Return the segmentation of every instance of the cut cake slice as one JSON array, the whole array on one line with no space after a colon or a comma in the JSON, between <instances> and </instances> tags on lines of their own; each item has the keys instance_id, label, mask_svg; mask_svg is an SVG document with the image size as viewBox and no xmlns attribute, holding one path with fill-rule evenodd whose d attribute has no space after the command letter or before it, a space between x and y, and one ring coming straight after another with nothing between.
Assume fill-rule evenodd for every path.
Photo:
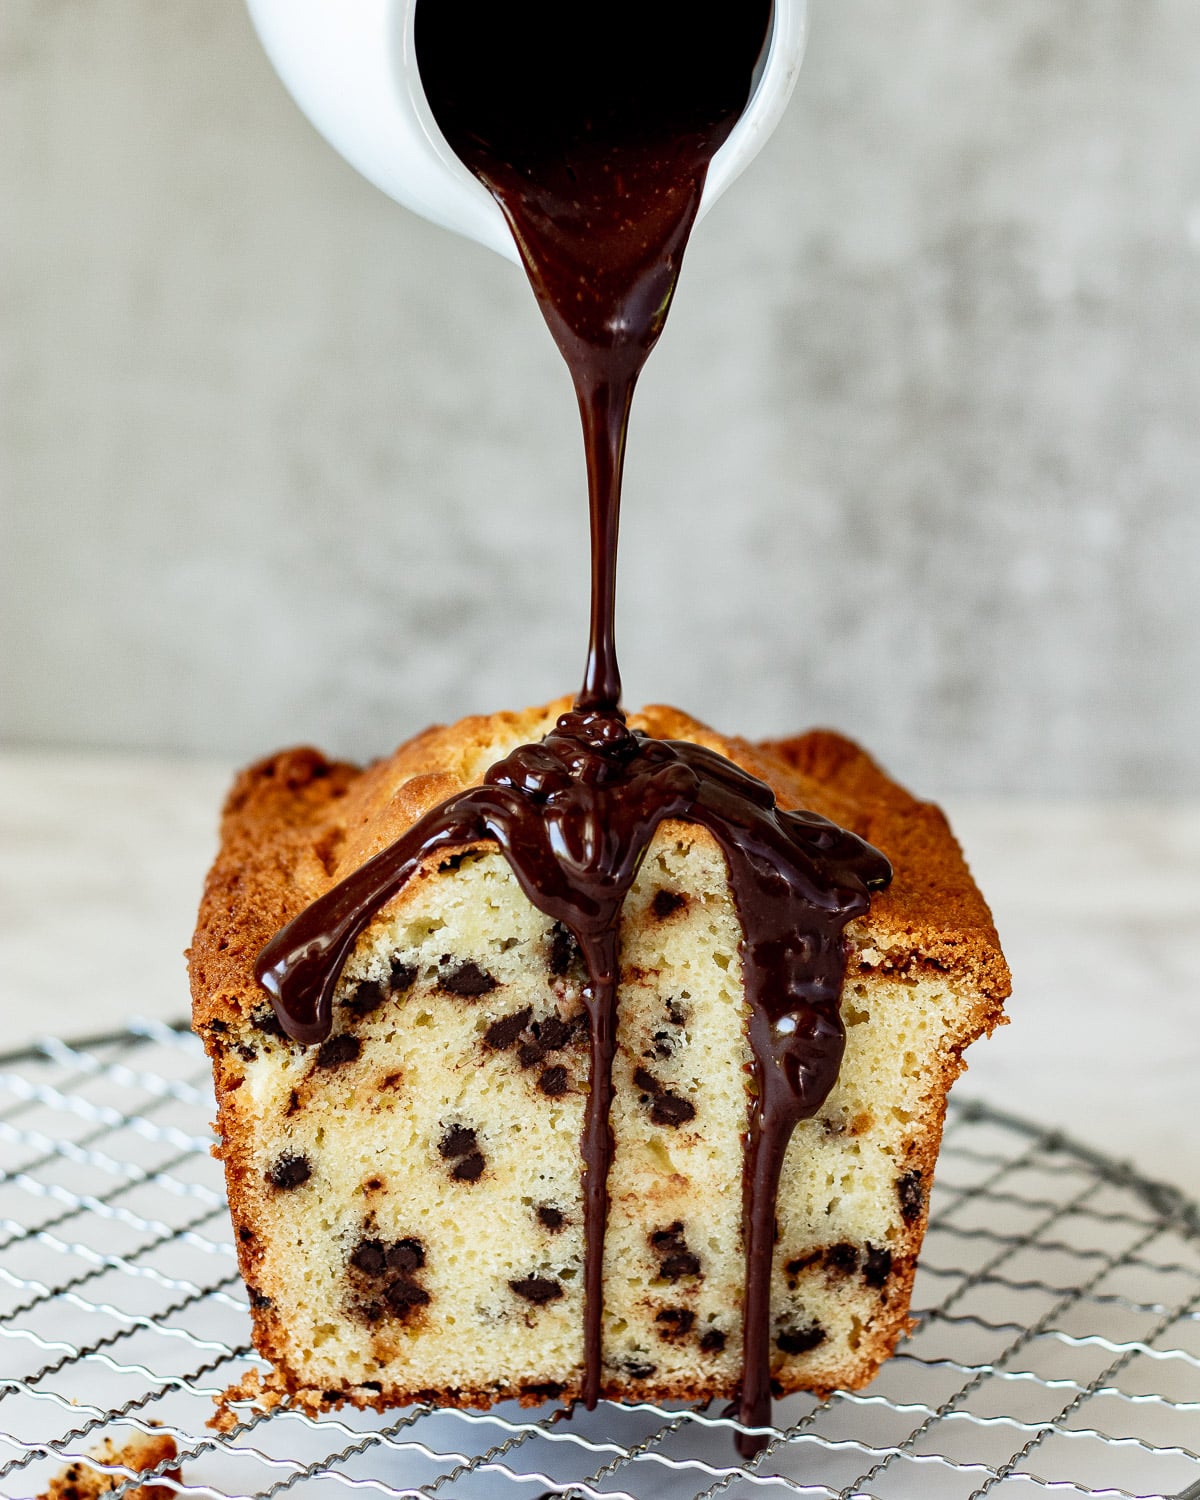
<instances>
[{"instance_id":1,"label":"cut cake slice","mask_svg":"<svg viewBox=\"0 0 1200 1500\"><path fill-rule=\"evenodd\" d=\"M533 908L494 844L438 851L372 921L342 971L329 1039L310 1048L288 1040L252 974L256 955L278 928L513 748L545 735L564 705L430 729L366 771L295 749L244 771L231 791L190 957L195 1023L214 1065L220 1137L241 1269L250 1295L256 1344L274 1366L276 1389L315 1409L341 1400L382 1409L419 1400L476 1405L577 1397L583 1368L583 1201L580 1144L589 1074L582 966L572 935ZM825 731L756 746L723 738L671 708L630 716L632 728L707 745L770 784L782 806L812 809L868 840L892 860L894 882L847 931L850 952L841 1008L848 1040L838 1082L818 1114L797 1126L782 1171L772 1292L773 1378L780 1393L865 1385L908 1327L908 1307L949 1088L967 1044L999 1023L1010 980L990 916L940 810L910 797L853 744ZM704 1399L734 1395L741 1369L743 1151L751 1099L738 926L721 849L699 826L673 821L660 826L623 909L610 1202L604 1253L603 1394L616 1399Z\"/></svg>"}]
</instances>

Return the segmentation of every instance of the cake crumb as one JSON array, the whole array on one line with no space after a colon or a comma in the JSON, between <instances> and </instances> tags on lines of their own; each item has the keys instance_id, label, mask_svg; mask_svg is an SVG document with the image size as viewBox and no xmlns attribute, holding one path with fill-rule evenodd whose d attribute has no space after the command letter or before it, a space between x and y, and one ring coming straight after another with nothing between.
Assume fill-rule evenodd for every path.
<instances>
[{"instance_id":1,"label":"cake crumb","mask_svg":"<svg viewBox=\"0 0 1200 1500\"><path fill-rule=\"evenodd\" d=\"M107 1467L122 1466L137 1473L157 1469L160 1465L177 1457L178 1451L175 1440L165 1433L134 1433L119 1448L109 1437L89 1452L89 1456ZM95 1469L81 1459L66 1466L53 1480L37 1500L89 1500L113 1493L127 1482L127 1476ZM129 1492L126 1500L172 1500L177 1492L165 1484L151 1483ZM181 1483L179 1468L171 1467L160 1476Z\"/></svg>"},{"instance_id":2,"label":"cake crumb","mask_svg":"<svg viewBox=\"0 0 1200 1500\"><path fill-rule=\"evenodd\" d=\"M217 1411L207 1424L213 1430L228 1435L243 1418L234 1408L235 1404L249 1404L257 1414L273 1412L284 1400L286 1392L279 1378L271 1372L264 1377L258 1369L251 1369L236 1383L214 1398Z\"/></svg>"}]
</instances>

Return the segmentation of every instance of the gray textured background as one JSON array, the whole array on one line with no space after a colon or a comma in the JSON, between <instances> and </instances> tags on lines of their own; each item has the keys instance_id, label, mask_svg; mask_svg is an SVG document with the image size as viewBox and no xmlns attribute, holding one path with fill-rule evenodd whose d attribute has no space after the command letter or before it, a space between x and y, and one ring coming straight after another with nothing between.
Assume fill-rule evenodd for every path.
<instances>
[{"instance_id":1,"label":"gray textured background","mask_svg":"<svg viewBox=\"0 0 1200 1500\"><path fill-rule=\"evenodd\" d=\"M748 734L830 722L861 736L897 771L925 790L1166 794L1200 786L1200 6L1179 0L814 0L812 44L796 97L775 140L697 232L669 329L640 390L631 442L622 581L623 666L630 702L664 698ZM576 685L583 664L586 536L580 449L567 379L518 271L391 205L323 145L281 90L235 0L0 0L0 737L9 743L132 746L246 756L301 738L357 755L376 754L431 718L540 700Z\"/></svg>"}]
</instances>

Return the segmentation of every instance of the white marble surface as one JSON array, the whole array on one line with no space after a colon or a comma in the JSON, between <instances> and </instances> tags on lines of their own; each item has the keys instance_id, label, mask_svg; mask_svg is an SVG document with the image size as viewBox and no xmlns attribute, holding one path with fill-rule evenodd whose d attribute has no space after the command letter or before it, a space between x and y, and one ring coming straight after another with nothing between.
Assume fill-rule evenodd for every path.
<instances>
[{"instance_id":1,"label":"white marble surface","mask_svg":"<svg viewBox=\"0 0 1200 1500\"><path fill-rule=\"evenodd\" d=\"M1010 1025L973 1049L961 1090L1068 1132L1200 1197L1200 1134L1196 1127L1200 1042L1200 802L1166 805L1036 803L994 800L957 802L948 809L993 909L1016 977ZM37 755L0 753L0 1008L9 1047L42 1033L81 1034L115 1026L132 1013L177 1019L188 1008L183 958L205 867L213 852L217 810L230 773L227 765L117 756Z\"/></svg>"}]
</instances>

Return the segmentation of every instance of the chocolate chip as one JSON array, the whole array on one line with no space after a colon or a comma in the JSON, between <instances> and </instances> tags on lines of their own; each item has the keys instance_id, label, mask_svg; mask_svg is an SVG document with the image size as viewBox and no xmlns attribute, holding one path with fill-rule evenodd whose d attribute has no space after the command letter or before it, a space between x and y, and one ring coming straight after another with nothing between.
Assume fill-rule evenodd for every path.
<instances>
[{"instance_id":1,"label":"chocolate chip","mask_svg":"<svg viewBox=\"0 0 1200 1500\"><path fill-rule=\"evenodd\" d=\"M394 1272L411 1272L423 1268L426 1262L425 1250L421 1240L410 1237L395 1242L387 1251L386 1262L388 1269Z\"/></svg>"},{"instance_id":2,"label":"chocolate chip","mask_svg":"<svg viewBox=\"0 0 1200 1500\"><path fill-rule=\"evenodd\" d=\"M634 1071L633 1079L635 1086L651 1096L657 1095L661 1087L659 1081L644 1068L639 1067Z\"/></svg>"},{"instance_id":3,"label":"chocolate chip","mask_svg":"<svg viewBox=\"0 0 1200 1500\"><path fill-rule=\"evenodd\" d=\"M822 1253L819 1249L807 1253L788 1262L785 1267L785 1273L790 1286L794 1289L797 1277L803 1272L818 1262L822 1258Z\"/></svg>"},{"instance_id":4,"label":"chocolate chip","mask_svg":"<svg viewBox=\"0 0 1200 1500\"><path fill-rule=\"evenodd\" d=\"M802 1354L819 1346L827 1337L826 1332L818 1323L813 1322L801 1327L782 1330L776 1337L776 1344L783 1353L794 1355Z\"/></svg>"},{"instance_id":5,"label":"chocolate chip","mask_svg":"<svg viewBox=\"0 0 1200 1500\"><path fill-rule=\"evenodd\" d=\"M574 1030L573 1026L556 1015L550 1015L534 1025L533 1030L538 1041L548 1053L564 1048L570 1041Z\"/></svg>"},{"instance_id":6,"label":"chocolate chip","mask_svg":"<svg viewBox=\"0 0 1200 1500\"><path fill-rule=\"evenodd\" d=\"M467 1155L475 1150L477 1143L477 1135L475 1129L455 1125L447 1131L439 1145L439 1152L443 1158L453 1159Z\"/></svg>"},{"instance_id":7,"label":"chocolate chip","mask_svg":"<svg viewBox=\"0 0 1200 1500\"><path fill-rule=\"evenodd\" d=\"M855 1246L847 1242L840 1242L826 1249L824 1258L827 1268L839 1275L851 1275L859 1269L859 1253Z\"/></svg>"},{"instance_id":8,"label":"chocolate chip","mask_svg":"<svg viewBox=\"0 0 1200 1500\"><path fill-rule=\"evenodd\" d=\"M666 1012L668 1021L674 1026L682 1028L687 1024L688 1014L685 1008L676 1000L668 1001Z\"/></svg>"},{"instance_id":9,"label":"chocolate chip","mask_svg":"<svg viewBox=\"0 0 1200 1500\"><path fill-rule=\"evenodd\" d=\"M573 933L563 923L555 923L551 931L550 940L549 967L552 974L560 977L566 974L576 960L582 957Z\"/></svg>"},{"instance_id":10,"label":"chocolate chip","mask_svg":"<svg viewBox=\"0 0 1200 1500\"><path fill-rule=\"evenodd\" d=\"M260 1007L252 1013L250 1020L253 1027L265 1036L286 1040L286 1033L271 1006L267 1005Z\"/></svg>"},{"instance_id":11,"label":"chocolate chip","mask_svg":"<svg viewBox=\"0 0 1200 1500\"><path fill-rule=\"evenodd\" d=\"M402 962L399 958L395 958L392 963L389 978L389 987L394 994L401 994L410 989L417 977L417 968Z\"/></svg>"},{"instance_id":12,"label":"chocolate chip","mask_svg":"<svg viewBox=\"0 0 1200 1500\"><path fill-rule=\"evenodd\" d=\"M544 1227L553 1232L561 1231L565 1223L565 1217L561 1210L550 1205L542 1204L537 1207L537 1217Z\"/></svg>"},{"instance_id":13,"label":"chocolate chip","mask_svg":"<svg viewBox=\"0 0 1200 1500\"><path fill-rule=\"evenodd\" d=\"M690 1251L683 1234L683 1225L681 1221L676 1221L665 1228L651 1233L648 1237L651 1247L661 1257L659 1271L661 1277L672 1282L683 1278L700 1275L700 1259Z\"/></svg>"},{"instance_id":14,"label":"chocolate chip","mask_svg":"<svg viewBox=\"0 0 1200 1500\"><path fill-rule=\"evenodd\" d=\"M532 1007L526 1007L519 1011L500 1018L490 1024L484 1035L484 1042L490 1049L499 1051L507 1049L516 1042L520 1034L529 1024L532 1014Z\"/></svg>"},{"instance_id":15,"label":"chocolate chip","mask_svg":"<svg viewBox=\"0 0 1200 1500\"><path fill-rule=\"evenodd\" d=\"M892 1254L889 1248L875 1246L867 1242L866 1253L863 1265L863 1278L867 1285L879 1289L884 1286L891 1272L892 1266Z\"/></svg>"},{"instance_id":16,"label":"chocolate chip","mask_svg":"<svg viewBox=\"0 0 1200 1500\"><path fill-rule=\"evenodd\" d=\"M656 893L651 903L651 909L654 917L661 920L668 917L687 904L687 897L681 893L660 888Z\"/></svg>"},{"instance_id":17,"label":"chocolate chip","mask_svg":"<svg viewBox=\"0 0 1200 1500\"><path fill-rule=\"evenodd\" d=\"M381 1303L377 1301L370 1301L360 1305L359 1310L361 1316L370 1325L378 1322L384 1317L384 1309Z\"/></svg>"},{"instance_id":18,"label":"chocolate chip","mask_svg":"<svg viewBox=\"0 0 1200 1500\"><path fill-rule=\"evenodd\" d=\"M365 981L358 984L352 994L343 1000L343 1007L360 1019L378 1010L383 1004L386 998L385 992L379 983L372 981Z\"/></svg>"},{"instance_id":19,"label":"chocolate chip","mask_svg":"<svg viewBox=\"0 0 1200 1500\"><path fill-rule=\"evenodd\" d=\"M555 1065L543 1071L538 1081L538 1086L541 1092L549 1097L559 1097L567 1092L569 1085L569 1077L567 1067L560 1065Z\"/></svg>"},{"instance_id":20,"label":"chocolate chip","mask_svg":"<svg viewBox=\"0 0 1200 1500\"><path fill-rule=\"evenodd\" d=\"M450 1176L455 1180L470 1182L478 1180L485 1168L485 1160L482 1153L477 1149L477 1132L472 1128L461 1126L453 1126L446 1132L438 1148L444 1159L457 1161Z\"/></svg>"},{"instance_id":21,"label":"chocolate chip","mask_svg":"<svg viewBox=\"0 0 1200 1500\"><path fill-rule=\"evenodd\" d=\"M269 1185L279 1190L290 1190L298 1187L309 1180L312 1174L311 1164L306 1156L292 1153L285 1153L278 1158L265 1174L265 1178Z\"/></svg>"},{"instance_id":22,"label":"chocolate chip","mask_svg":"<svg viewBox=\"0 0 1200 1500\"><path fill-rule=\"evenodd\" d=\"M373 1176L363 1184L365 1191L372 1192L377 1192L382 1190L384 1186L384 1180L378 1176Z\"/></svg>"},{"instance_id":23,"label":"chocolate chip","mask_svg":"<svg viewBox=\"0 0 1200 1500\"><path fill-rule=\"evenodd\" d=\"M245 1043L237 1045L236 1050L238 1054L245 1062L254 1061L258 1055L255 1048Z\"/></svg>"},{"instance_id":24,"label":"chocolate chip","mask_svg":"<svg viewBox=\"0 0 1200 1500\"><path fill-rule=\"evenodd\" d=\"M677 1127L694 1119L696 1112L694 1105L680 1096L668 1091L659 1094L654 1100L651 1110L652 1123Z\"/></svg>"},{"instance_id":25,"label":"chocolate chip","mask_svg":"<svg viewBox=\"0 0 1200 1500\"><path fill-rule=\"evenodd\" d=\"M710 1329L704 1333L700 1340L699 1347L703 1353L718 1353L724 1351L726 1344L726 1334L718 1329Z\"/></svg>"},{"instance_id":26,"label":"chocolate chip","mask_svg":"<svg viewBox=\"0 0 1200 1500\"><path fill-rule=\"evenodd\" d=\"M635 1380L647 1379L655 1374L658 1366L650 1363L641 1362L631 1359L626 1359L623 1363L623 1367L628 1375Z\"/></svg>"},{"instance_id":27,"label":"chocolate chip","mask_svg":"<svg viewBox=\"0 0 1200 1500\"><path fill-rule=\"evenodd\" d=\"M673 1040L668 1032L660 1031L653 1035L653 1047L645 1054L663 1061L672 1056L674 1049Z\"/></svg>"},{"instance_id":28,"label":"chocolate chip","mask_svg":"<svg viewBox=\"0 0 1200 1500\"><path fill-rule=\"evenodd\" d=\"M905 1223L910 1224L919 1219L924 1209L925 1197L921 1169L914 1169L897 1179L897 1191L900 1203L901 1213Z\"/></svg>"},{"instance_id":29,"label":"chocolate chip","mask_svg":"<svg viewBox=\"0 0 1200 1500\"><path fill-rule=\"evenodd\" d=\"M393 1313L403 1316L416 1307L427 1305L431 1300L428 1292L414 1281L406 1277L399 1277L390 1283L384 1294L386 1303Z\"/></svg>"},{"instance_id":30,"label":"chocolate chip","mask_svg":"<svg viewBox=\"0 0 1200 1500\"><path fill-rule=\"evenodd\" d=\"M460 997L474 998L493 992L497 987L497 981L491 974L483 970L473 961L468 960L447 971L443 970L439 977L439 987L444 991Z\"/></svg>"},{"instance_id":31,"label":"chocolate chip","mask_svg":"<svg viewBox=\"0 0 1200 1500\"><path fill-rule=\"evenodd\" d=\"M208 1029L212 1032L218 1034L226 1034L229 1030L229 1026L227 1022L219 1019L213 1019L208 1024Z\"/></svg>"},{"instance_id":32,"label":"chocolate chip","mask_svg":"<svg viewBox=\"0 0 1200 1500\"><path fill-rule=\"evenodd\" d=\"M452 1170L451 1175L454 1180L469 1182L477 1181L485 1169L486 1164L484 1156L478 1151L474 1151L460 1160Z\"/></svg>"},{"instance_id":33,"label":"chocolate chip","mask_svg":"<svg viewBox=\"0 0 1200 1500\"><path fill-rule=\"evenodd\" d=\"M686 1277L694 1277L700 1275L700 1262L698 1257L690 1252L672 1253L660 1263L660 1275L665 1279L673 1282Z\"/></svg>"},{"instance_id":34,"label":"chocolate chip","mask_svg":"<svg viewBox=\"0 0 1200 1500\"><path fill-rule=\"evenodd\" d=\"M537 1065L543 1061L547 1051L537 1040L523 1043L517 1052L520 1063L523 1068L530 1068Z\"/></svg>"},{"instance_id":35,"label":"chocolate chip","mask_svg":"<svg viewBox=\"0 0 1200 1500\"><path fill-rule=\"evenodd\" d=\"M243 1243L247 1243L255 1238L254 1233L249 1227L244 1225L238 1228L238 1234L239 1240Z\"/></svg>"},{"instance_id":36,"label":"chocolate chip","mask_svg":"<svg viewBox=\"0 0 1200 1500\"><path fill-rule=\"evenodd\" d=\"M292 1089L289 1093L289 1097L288 1104L285 1110L285 1116L289 1117L295 1114L300 1108L300 1100L298 1090Z\"/></svg>"},{"instance_id":37,"label":"chocolate chip","mask_svg":"<svg viewBox=\"0 0 1200 1500\"><path fill-rule=\"evenodd\" d=\"M317 1069L332 1069L357 1060L361 1052L361 1042L359 1038L349 1033L342 1033L329 1038L318 1049L315 1065Z\"/></svg>"},{"instance_id":38,"label":"chocolate chip","mask_svg":"<svg viewBox=\"0 0 1200 1500\"><path fill-rule=\"evenodd\" d=\"M387 1266L387 1262L384 1247L379 1239L363 1239L355 1248L350 1257L350 1264L365 1275L374 1278L383 1276Z\"/></svg>"},{"instance_id":39,"label":"chocolate chip","mask_svg":"<svg viewBox=\"0 0 1200 1500\"><path fill-rule=\"evenodd\" d=\"M668 1339L686 1336L694 1326L695 1314L692 1310L683 1308L667 1308L658 1313L655 1320L661 1337Z\"/></svg>"},{"instance_id":40,"label":"chocolate chip","mask_svg":"<svg viewBox=\"0 0 1200 1500\"><path fill-rule=\"evenodd\" d=\"M247 1290L250 1306L255 1309L264 1310L272 1308L274 1304L272 1298L262 1293L255 1288L248 1286Z\"/></svg>"},{"instance_id":41,"label":"chocolate chip","mask_svg":"<svg viewBox=\"0 0 1200 1500\"><path fill-rule=\"evenodd\" d=\"M562 1285L556 1280L538 1277L527 1278L509 1281L510 1288L523 1299L535 1305L540 1306L559 1299L563 1296Z\"/></svg>"}]
</instances>

